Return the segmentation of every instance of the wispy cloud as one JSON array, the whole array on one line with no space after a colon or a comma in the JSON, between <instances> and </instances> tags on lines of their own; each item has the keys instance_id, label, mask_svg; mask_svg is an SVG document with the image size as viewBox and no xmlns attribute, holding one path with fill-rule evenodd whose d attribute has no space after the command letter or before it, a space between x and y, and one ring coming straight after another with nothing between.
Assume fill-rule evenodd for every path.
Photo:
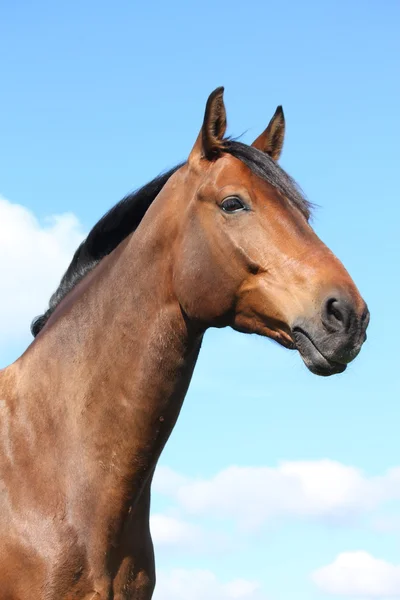
<instances>
[{"instance_id":1,"label":"wispy cloud","mask_svg":"<svg viewBox=\"0 0 400 600\"><path fill-rule=\"evenodd\" d=\"M55 289L76 248L84 236L83 230L77 218L71 213L50 216L41 223L34 214L25 207L11 202L0 196L0 276L2 291L0 298L0 312L2 316L0 350L6 349L10 341L18 340L25 336L29 340L29 327L32 319L46 308L50 296Z\"/></svg>"},{"instance_id":2,"label":"wispy cloud","mask_svg":"<svg viewBox=\"0 0 400 600\"><path fill-rule=\"evenodd\" d=\"M151 515L150 523L152 538L157 549L161 551L164 549L168 550L187 551L194 553L206 552L207 554L224 551L233 545L226 535L190 522L178 516L167 514L155 513Z\"/></svg>"},{"instance_id":3,"label":"wispy cloud","mask_svg":"<svg viewBox=\"0 0 400 600\"><path fill-rule=\"evenodd\" d=\"M368 600L377 599L387 600L389 598L400 598L400 565L395 565L375 557L364 551L340 553L332 563L317 570L312 574L311 579L321 590L330 594L363 598Z\"/></svg>"},{"instance_id":4,"label":"wispy cloud","mask_svg":"<svg viewBox=\"0 0 400 600\"><path fill-rule=\"evenodd\" d=\"M245 579L237 579L226 582L221 582L211 570L193 570L177 569L169 572L162 571L158 574L156 590L154 596L154 600L205 600L267 600L258 583Z\"/></svg>"},{"instance_id":5,"label":"wispy cloud","mask_svg":"<svg viewBox=\"0 0 400 600\"><path fill-rule=\"evenodd\" d=\"M378 532L383 533L400 533L400 515L395 515L389 514L391 515L384 515L378 516L372 520L371 524L373 529Z\"/></svg>"},{"instance_id":6,"label":"wispy cloud","mask_svg":"<svg viewBox=\"0 0 400 600\"><path fill-rule=\"evenodd\" d=\"M234 519L242 528L250 529L276 517L292 517L320 519L345 523L370 512L386 501L400 499L400 468L393 468L380 477L369 477L357 468L329 460L283 462L276 467L228 467L209 479L198 479L186 478L165 467L161 467L157 470L154 485L155 491L172 497L179 507L188 514L227 517Z\"/></svg>"}]
</instances>

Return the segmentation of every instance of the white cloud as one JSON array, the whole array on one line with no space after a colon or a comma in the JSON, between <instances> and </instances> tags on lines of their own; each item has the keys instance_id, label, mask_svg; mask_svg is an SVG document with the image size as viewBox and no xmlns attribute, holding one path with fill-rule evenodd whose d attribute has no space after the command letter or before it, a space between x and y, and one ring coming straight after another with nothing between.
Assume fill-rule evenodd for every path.
<instances>
[{"instance_id":1,"label":"white cloud","mask_svg":"<svg viewBox=\"0 0 400 600\"><path fill-rule=\"evenodd\" d=\"M262 592L259 585L255 582L243 579L237 579L224 583L218 580L214 573L208 570L191 570L177 569L167 573L161 571L157 576L157 583L154 596L154 600L260 600L266 600L266 596Z\"/></svg>"},{"instance_id":2,"label":"white cloud","mask_svg":"<svg viewBox=\"0 0 400 600\"><path fill-rule=\"evenodd\" d=\"M380 516L373 519L372 524L372 528L376 531L382 533L396 533L400 532L400 515L383 515L385 516Z\"/></svg>"},{"instance_id":3,"label":"white cloud","mask_svg":"<svg viewBox=\"0 0 400 600\"><path fill-rule=\"evenodd\" d=\"M277 467L240 467L232 466L220 472L210 479L195 479L185 478L168 469L161 467L156 471L154 490L160 493L172 496L188 514L207 514L236 519L243 527L255 527L272 518L282 516L306 517L341 520L347 520L372 510L385 501L391 499L400 499L400 468L393 468L382 477L367 477L359 469L329 460L312 461L283 462Z\"/></svg>"},{"instance_id":4,"label":"white cloud","mask_svg":"<svg viewBox=\"0 0 400 600\"><path fill-rule=\"evenodd\" d=\"M70 261L75 250L84 236L80 223L74 215L69 213L49 217L41 224L33 213L24 207L10 202L0 196L0 278L2 289L0 297L0 312L2 316L0 346L0 351L7 348L9 340L21 339L25 335L29 341L29 329L32 319L47 307L48 301Z\"/></svg>"},{"instance_id":5,"label":"white cloud","mask_svg":"<svg viewBox=\"0 0 400 600\"><path fill-rule=\"evenodd\" d=\"M162 494L167 496L174 495L178 489L186 484L189 480L184 476L178 473L169 467L167 466L158 466L156 470L155 476L155 480L153 485L153 489L156 488L158 492Z\"/></svg>"},{"instance_id":6,"label":"white cloud","mask_svg":"<svg viewBox=\"0 0 400 600\"><path fill-rule=\"evenodd\" d=\"M176 517L156 513L151 516L150 522L153 541L158 546L164 546L195 547L203 541L204 534L201 528Z\"/></svg>"},{"instance_id":7,"label":"white cloud","mask_svg":"<svg viewBox=\"0 0 400 600\"><path fill-rule=\"evenodd\" d=\"M400 565L394 565L372 556L368 553L363 551L340 553L333 563L317 570L312 575L312 580L322 591L332 594L346 596L359 597L370 600L377 599L400 598Z\"/></svg>"},{"instance_id":8,"label":"white cloud","mask_svg":"<svg viewBox=\"0 0 400 600\"><path fill-rule=\"evenodd\" d=\"M233 541L226 535L216 531L208 527L204 528L189 522L177 516L166 514L156 513L151 515L150 521L150 525L153 541L158 551L166 550L189 551L192 553L197 553L206 552L207 554L224 552L229 549L230 551L234 546Z\"/></svg>"}]
</instances>

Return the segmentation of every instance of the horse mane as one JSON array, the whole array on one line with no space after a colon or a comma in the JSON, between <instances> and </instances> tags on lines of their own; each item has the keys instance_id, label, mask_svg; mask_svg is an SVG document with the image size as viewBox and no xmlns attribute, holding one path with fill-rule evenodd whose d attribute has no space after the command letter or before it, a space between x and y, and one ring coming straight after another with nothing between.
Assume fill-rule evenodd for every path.
<instances>
[{"instance_id":1,"label":"horse mane","mask_svg":"<svg viewBox=\"0 0 400 600\"><path fill-rule=\"evenodd\" d=\"M169 179L185 163L181 163L167 172L158 176L144 186L125 197L106 213L94 226L86 238L77 249L70 264L62 278L58 287L51 297L48 309L41 315L35 318L31 325L31 331L34 338L41 331L56 308L65 297L103 258L109 254L127 237L136 230L148 209ZM286 199L297 207L304 216L309 219L311 204L305 199L294 180L274 161L266 154L257 149L237 141L228 139L224 141L223 151L234 156L244 163L257 175L279 190Z\"/></svg>"},{"instance_id":2,"label":"horse mane","mask_svg":"<svg viewBox=\"0 0 400 600\"><path fill-rule=\"evenodd\" d=\"M71 262L61 280L58 287L50 299L48 309L41 315L35 318L31 325L31 333L35 338L43 328L51 315L64 298L89 272L93 270L102 259L109 254L128 236L135 231L155 198L169 179L181 166L182 166L181 164L160 175L139 189L126 196L107 212L94 226L75 252Z\"/></svg>"}]
</instances>

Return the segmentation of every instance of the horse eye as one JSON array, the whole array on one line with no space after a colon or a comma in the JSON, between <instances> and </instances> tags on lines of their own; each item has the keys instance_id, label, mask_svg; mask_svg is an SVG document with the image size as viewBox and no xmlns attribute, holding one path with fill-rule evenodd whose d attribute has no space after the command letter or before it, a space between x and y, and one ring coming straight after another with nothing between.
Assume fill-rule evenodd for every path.
<instances>
[{"instance_id":1,"label":"horse eye","mask_svg":"<svg viewBox=\"0 0 400 600\"><path fill-rule=\"evenodd\" d=\"M237 197L234 196L224 199L220 206L224 212L231 213L237 212L245 209L246 208L242 201Z\"/></svg>"}]
</instances>

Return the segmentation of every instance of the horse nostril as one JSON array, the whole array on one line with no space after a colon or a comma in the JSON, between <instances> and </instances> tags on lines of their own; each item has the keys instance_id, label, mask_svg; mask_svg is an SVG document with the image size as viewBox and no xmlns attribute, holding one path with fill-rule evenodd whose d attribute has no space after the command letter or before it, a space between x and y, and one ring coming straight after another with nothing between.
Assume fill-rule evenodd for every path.
<instances>
[{"instance_id":1,"label":"horse nostril","mask_svg":"<svg viewBox=\"0 0 400 600\"><path fill-rule=\"evenodd\" d=\"M361 321L365 328L368 326L370 318L370 313L368 308L366 304L361 318Z\"/></svg>"},{"instance_id":2,"label":"horse nostril","mask_svg":"<svg viewBox=\"0 0 400 600\"><path fill-rule=\"evenodd\" d=\"M342 313L340 309L340 302L335 299L329 299L327 305L327 312L340 322L344 322L344 318Z\"/></svg>"},{"instance_id":3,"label":"horse nostril","mask_svg":"<svg viewBox=\"0 0 400 600\"><path fill-rule=\"evenodd\" d=\"M328 330L332 332L335 332L348 329L351 315L351 309L345 301L335 298L329 298L325 303L323 310L323 321Z\"/></svg>"}]
</instances>

